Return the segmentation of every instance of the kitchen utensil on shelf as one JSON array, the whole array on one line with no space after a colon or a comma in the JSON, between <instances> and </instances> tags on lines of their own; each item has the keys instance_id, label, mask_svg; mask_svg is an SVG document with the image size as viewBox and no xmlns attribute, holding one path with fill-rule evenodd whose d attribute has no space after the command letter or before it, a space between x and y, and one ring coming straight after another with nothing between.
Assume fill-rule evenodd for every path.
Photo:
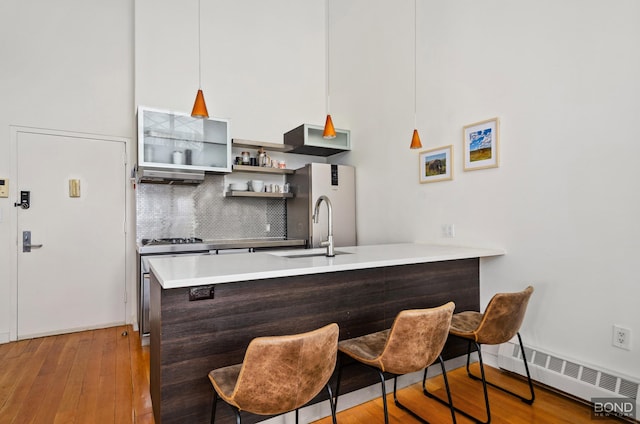
<instances>
[{"instance_id":1,"label":"kitchen utensil on shelf","mask_svg":"<svg viewBox=\"0 0 640 424\"><path fill-rule=\"evenodd\" d=\"M247 191L248 189L248 184L246 183L231 183L230 186L230 190L233 191Z\"/></svg>"},{"instance_id":2,"label":"kitchen utensil on shelf","mask_svg":"<svg viewBox=\"0 0 640 424\"><path fill-rule=\"evenodd\" d=\"M184 164L184 153L181 151L174 151L172 155L172 163L175 164Z\"/></svg>"},{"instance_id":3,"label":"kitchen utensil on shelf","mask_svg":"<svg viewBox=\"0 0 640 424\"><path fill-rule=\"evenodd\" d=\"M245 165L249 165L250 163L250 153L246 151L243 151L241 154L242 160L242 164Z\"/></svg>"},{"instance_id":4,"label":"kitchen utensil on shelf","mask_svg":"<svg viewBox=\"0 0 640 424\"><path fill-rule=\"evenodd\" d=\"M266 167L270 166L271 162L271 159L262 147L258 150L258 165L262 167Z\"/></svg>"},{"instance_id":5,"label":"kitchen utensil on shelf","mask_svg":"<svg viewBox=\"0 0 640 424\"><path fill-rule=\"evenodd\" d=\"M154 160L154 150L153 146L147 145L145 146L144 147L144 161L147 162L153 162Z\"/></svg>"},{"instance_id":6,"label":"kitchen utensil on shelf","mask_svg":"<svg viewBox=\"0 0 640 424\"><path fill-rule=\"evenodd\" d=\"M251 180L250 182L251 186L251 190L254 192L262 192L264 188L264 181L260 180Z\"/></svg>"}]
</instances>

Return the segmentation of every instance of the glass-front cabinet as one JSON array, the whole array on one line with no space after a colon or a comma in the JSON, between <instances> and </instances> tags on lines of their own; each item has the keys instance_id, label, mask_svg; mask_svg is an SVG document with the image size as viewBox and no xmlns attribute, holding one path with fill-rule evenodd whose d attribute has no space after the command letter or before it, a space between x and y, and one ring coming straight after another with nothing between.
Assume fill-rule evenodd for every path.
<instances>
[{"instance_id":1,"label":"glass-front cabinet","mask_svg":"<svg viewBox=\"0 0 640 424\"><path fill-rule=\"evenodd\" d=\"M231 171L231 157L232 151L229 120L217 118L194 118L188 114L155 109L138 106L138 166L145 167L226 173Z\"/></svg>"}]
</instances>

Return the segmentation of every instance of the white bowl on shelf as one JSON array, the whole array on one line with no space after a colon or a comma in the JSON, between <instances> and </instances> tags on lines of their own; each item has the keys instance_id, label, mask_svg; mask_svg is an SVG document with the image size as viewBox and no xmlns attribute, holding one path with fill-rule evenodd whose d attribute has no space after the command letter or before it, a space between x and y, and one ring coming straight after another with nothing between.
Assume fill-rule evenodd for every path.
<instances>
[{"instance_id":1,"label":"white bowl on shelf","mask_svg":"<svg viewBox=\"0 0 640 424\"><path fill-rule=\"evenodd\" d=\"M229 187L231 191L247 191L248 189L248 184L246 183L231 183Z\"/></svg>"},{"instance_id":2,"label":"white bowl on shelf","mask_svg":"<svg viewBox=\"0 0 640 424\"><path fill-rule=\"evenodd\" d=\"M254 192L262 192L264 188L264 181L260 180L251 180L250 182L251 186L251 190Z\"/></svg>"}]
</instances>

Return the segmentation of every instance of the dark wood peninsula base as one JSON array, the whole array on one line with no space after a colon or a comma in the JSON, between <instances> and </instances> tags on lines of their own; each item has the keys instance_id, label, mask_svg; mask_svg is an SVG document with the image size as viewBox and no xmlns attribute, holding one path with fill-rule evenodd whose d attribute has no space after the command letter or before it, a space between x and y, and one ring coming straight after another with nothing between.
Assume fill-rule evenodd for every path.
<instances>
[{"instance_id":1,"label":"dark wood peninsula base","mask_svg":"<svg viewBox=\"0 0 640 424\"><path fill-rule=\"evenodd\" d=\"M397 313L404 309L435 307L451 300L456 303L456 312L464 310L479 310L479 258L424 263L219 284L214 285L214 299L189 301L189 288L163 289L153 273L151 278L150 351L151 393L156 424L179 423L209 423L213 390L207 377L209 370L241 362L248 344L254 337L304 332L335 321L340 327L340 339L346 339L389 328ZM358 366L344 365L340 392L344 394L377 383L376 375ZM449 341L445 347L444 356L449 359L466 353L466 343ZM227 405L219 404L216 423L235 423L233 413ZM245 423L254 423L268 418L248 414L242 418ZM323 393L315 401L327 399Z\"/></svg>"}]
</instances>

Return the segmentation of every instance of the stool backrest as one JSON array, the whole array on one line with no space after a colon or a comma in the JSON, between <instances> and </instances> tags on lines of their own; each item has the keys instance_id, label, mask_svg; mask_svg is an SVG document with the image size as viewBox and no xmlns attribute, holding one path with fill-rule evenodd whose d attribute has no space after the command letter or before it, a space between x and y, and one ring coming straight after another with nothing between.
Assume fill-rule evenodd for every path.
<instances>
[{"instance_id":1,"label":"stool backrest","mask_svg":"<svg viewBox=\"0 0 640 424\"><path fill-rule=\"evenodd\" d=\"M381 370L393 373L398 375L405 374L421 370L432 364L439 356L446 342L455 305L452 301L444 305L435 308L407 310L401 311L396 317L388 337L383 351L377 359Z\"/></svg>"},{"instance_id":2,"label":"stool backrest","mask_svg":"<svg viewBox=\"0 0 640 424\"><path fill-rule=\"evenodd\" d=\"M302 334L256 338L251 341L246 351L243 363L232 397L239 409L262 415L278 414L297 409L310 401L325 387L335 368L339 330L338 325L333 323L319 329Z\"/></svg>"},{"instance_id":3,"label":"stool backrest","mask_svg":"<svg viewBox=\"0 0 640 424\"><path fill-rule=\"evenodd\" d=\"M481 321L476 331L476 341L481 344L499 344L507 342L515 336L519 330L523 322L528 302L534 290L532 286L529 286L521 292L511 293L499 293L495 294L488 304Z\"/></svg>"}]
</instances>

